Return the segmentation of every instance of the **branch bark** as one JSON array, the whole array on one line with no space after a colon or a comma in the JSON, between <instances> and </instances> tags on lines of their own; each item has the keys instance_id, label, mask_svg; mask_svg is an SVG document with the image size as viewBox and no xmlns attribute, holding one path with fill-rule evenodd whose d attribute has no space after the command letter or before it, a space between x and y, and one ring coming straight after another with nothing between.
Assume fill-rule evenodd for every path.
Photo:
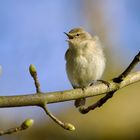
<instances>
[{"instance_id":1,"label":"branch bark","mask_svg":"<svg viewBox=\"0 0 140 140\"><path fill-rule=\"evenodd\" d=\"M31 106L39 106L45 103L47 104L61 102L78 99L79 98L84 98L96 96L103 94L105 94L108 92L115 91L134 83L140 81L140 71L130 74L124 78L122 82L118 83L113 82L113 80L107 82L111 83L110 84L108 88L105 84L101 83L97 85L91 86L85 89L84 91L80 89L76 89L70 90L53 92L43 93L36 94L36 93L31 94L27 95L20 95L19 93L19 96L0 96L0 108L11 107Z\"/></svg>"}]
</instances>

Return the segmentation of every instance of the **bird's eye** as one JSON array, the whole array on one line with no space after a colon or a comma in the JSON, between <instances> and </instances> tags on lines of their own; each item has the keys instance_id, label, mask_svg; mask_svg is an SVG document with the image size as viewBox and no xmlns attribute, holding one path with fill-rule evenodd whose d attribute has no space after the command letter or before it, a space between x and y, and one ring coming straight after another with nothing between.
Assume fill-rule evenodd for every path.
<instances>
[{"instance_id":1,"label":"bird's eye","mask_svg":"<svg viewBox=\"0 0 140 140\"><path fill-rule=\"evenodd\" d=\"M77 34L78 37L80 34Z\"/></svg>"}]
</instances>

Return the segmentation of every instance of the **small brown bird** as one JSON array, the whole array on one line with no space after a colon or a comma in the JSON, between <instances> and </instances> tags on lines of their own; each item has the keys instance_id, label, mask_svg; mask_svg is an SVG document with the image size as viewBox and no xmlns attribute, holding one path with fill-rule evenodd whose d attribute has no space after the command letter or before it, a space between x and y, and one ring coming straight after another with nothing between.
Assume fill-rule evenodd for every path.
<instances>
[{"instance_id":1,"label":"small brown bird","mask_svg":"<svg viewBox=\"0 0 140 140\"><path fill-rule=\"evenodd\" d=\"M67 35L68 39L67 42L68 40L69 47L65 55L66 63L66 67L67 75L74 89L75 88L81 88L83 89L90 85L97 80L99 80L104 72L106 60L104 54L99 38L96 36L93 37L87 32L82 28L74 28L68 33L64 33ZM80 98L82 99L77 99L75 102L75 106L78 107L85 104L85 98Z\"/></svg>"}]
</instances>

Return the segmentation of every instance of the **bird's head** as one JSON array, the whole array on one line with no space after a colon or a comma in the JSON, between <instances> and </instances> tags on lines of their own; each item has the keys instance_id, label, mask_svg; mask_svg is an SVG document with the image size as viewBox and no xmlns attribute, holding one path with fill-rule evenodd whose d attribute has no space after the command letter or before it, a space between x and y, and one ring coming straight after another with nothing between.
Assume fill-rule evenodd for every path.
<instances>
[{"instance_id":1,"label":"bird's head","mask_svg":"<svg viewBox=\"0 0 140 140\"><path fill-rule=\"evenodd\" d=\"M76 45L77 46L78 44L78 47L81 42L92 38L92 36L82 28L75 28L71 30L67 33L65 31L64 33L66 34L68 38L68 40L66 40L70 43L68 44Z\"/></svg>"}]
</instances>

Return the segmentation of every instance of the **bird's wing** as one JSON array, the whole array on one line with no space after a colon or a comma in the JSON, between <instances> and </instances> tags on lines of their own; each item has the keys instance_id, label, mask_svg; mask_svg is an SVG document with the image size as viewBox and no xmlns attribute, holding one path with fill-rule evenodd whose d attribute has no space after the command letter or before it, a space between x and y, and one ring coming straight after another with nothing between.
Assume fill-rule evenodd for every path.
<instances>
[{"instance_id":1,"label":"bird's wing","mask_svg":"<svg viewBox=\"0 0 140 140\"><path fill-rule=\"evenodd\" d=\"M68 49L65 54L65 59L66 61L69 54L69 49Z\"/></svg>"}]
</instances>

